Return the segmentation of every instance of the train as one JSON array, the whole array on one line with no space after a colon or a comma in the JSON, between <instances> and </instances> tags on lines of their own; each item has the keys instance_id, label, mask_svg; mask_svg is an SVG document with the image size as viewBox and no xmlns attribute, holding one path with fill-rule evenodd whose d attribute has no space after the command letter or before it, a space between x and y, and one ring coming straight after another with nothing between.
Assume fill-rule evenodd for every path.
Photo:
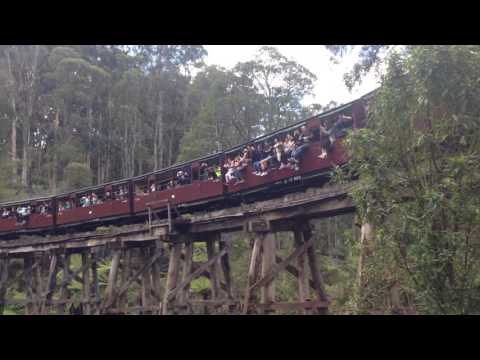
<instances>
[{"instance_id":1,"label":"train","mask_svg":"<svg viewBox=\"0 0 480 360\"><path fill-rule=\"evenodd\" d=\"M248 144L255 144L284 136L305 126L309 131L317 131L321 124L331 124L341 115L351 119L351 128L356 129L364 126L369 103L374 91L358 99L289 126L267 134L227 150L171 166L160 170L134 177L110 182L52 196L4 203L0 204L0 239L12 239L24 234L59 234L111 224L125 224L143 221L153 211L158 217L167 216L167 209L174 209L174 214L203 210L215 209L274 196L303 187L310 182L325 178L326 174L336 165L341 166L348 161L346 152L342 144L343 134L334 139L332 149L325 158L318 157L323 148L322 136L311 142L298 169L288 167L271 171L265 176L256 176L251 163L245 169L242 183L225 182L224 160L240 153ZM217 179L202 178L200 170L203 163L221 169ZM189 177L183 185L168 186L170 181L180 171L184 171ZM84 201L93 195L98 200L88 204ZM25 215L18 216L19 209L30 209Z\"/></svg>"}]
</instances>

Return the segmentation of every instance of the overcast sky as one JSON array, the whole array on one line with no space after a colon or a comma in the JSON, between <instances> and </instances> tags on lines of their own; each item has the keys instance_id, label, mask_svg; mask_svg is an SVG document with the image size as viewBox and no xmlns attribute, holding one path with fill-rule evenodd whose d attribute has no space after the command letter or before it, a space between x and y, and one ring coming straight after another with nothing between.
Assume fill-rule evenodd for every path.
<instances>
[{"instance_id":1,"label":"overcast sky","mask_svg":"<svg viewBox=\"0 0 480 360\"><path fill-rule=\"evenodd\" d=\"M275 47L286 57L295 61L304 66L317 76L314 92L315 96L304 99L304 106L315 102L325 106L332 100L339 104L346 103L359 97L377 88L379 85L373 74L368 76L361 85L356 87L350 93L344 84L343 79L343 74L352 68L357 59L357 50L343 58L339 64L333 63L330 59L332 55L324 46L318 45L276 45ZM255 53L261 45L205 45L208 55L205 61L208 65L216 64L230 69L239 62L247 61L253 59Z\"/></svg>"}]
</instances>

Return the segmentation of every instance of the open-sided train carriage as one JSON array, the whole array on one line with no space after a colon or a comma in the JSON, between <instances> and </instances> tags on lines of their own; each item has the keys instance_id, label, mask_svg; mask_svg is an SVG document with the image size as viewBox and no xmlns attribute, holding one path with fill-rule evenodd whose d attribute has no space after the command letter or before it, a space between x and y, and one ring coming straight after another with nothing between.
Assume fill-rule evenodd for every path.
<instances>
[{"instance_id":1,"label":"open-sided train carriage","mask_svg":"<svg viewBox=\"0 0 480 360\"><path fill-rule=\"evenodd\" d=\"M0 204L0 212L9 209L10 215L0 217L0 235L8 235L25 232L37 232L87 224L96 224L107 221L127 220L147 214L149 209L154 210L166 209L168 205L186 208L214 201L221 201L233 196L251 193L257 189L284 182L287 187L289 179L307 177L323 173L334 166L345 163L347 159L342 144L345 128L336 133L333 146L327 157L319 158L324 142L319 130L320 125L329 128L341 115L350 120L345 123L351 128L359 128L365 125L366 100L373 95L370 93L355 101L275 132L268 134L224 152L207 156L147 174L91 187L51 197ZM243 183L225 183L224 160L237 154L249 144L255 144L279 138L284 138L286 134L304 126L316 135L300 163L298 171L290 168L277 169L269 172L267 176L255 176L251 163L243 170ZM218 179L203 178L200 170L203 162L220 170ZM21 219L14 214L19 207L30 207L30 213ZM181 184L172 185L171 181L181 170L185 175Z\"/></svg>"}]
</instances>

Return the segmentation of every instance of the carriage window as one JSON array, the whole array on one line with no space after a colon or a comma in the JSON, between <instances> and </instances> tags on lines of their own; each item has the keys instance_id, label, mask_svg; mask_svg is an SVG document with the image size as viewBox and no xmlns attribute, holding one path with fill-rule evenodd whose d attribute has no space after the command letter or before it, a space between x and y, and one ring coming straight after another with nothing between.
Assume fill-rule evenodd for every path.
<instances>
[{"instance_id":1,"label":"carriage window","mask_svg":"<svg viewBox=\"0 0 480 360\"><path fill-rule=\"evenodd\" d=\"M156 175L152 175L148 177L148 185L147 189L149 193L159 191L159 187L158 180Z\"/></svg>"},{"instance_id":2,"label":"carriage window","mask_svg":"<svg viewBox=\"0 0 480 360\"><path fill-rule=\"evenodd\" d=\"M157 191L157 187L156 182L151 182L149 189L150 192L155 192Z\"/></svg>"},{"instance_id":3,"label":"carriage window","mask_svg":"<svg viewBox=\"0 0 480 360\"><path fill-rule=\"evenodd\" d=\"M216 159L214 160L207 161L201 163L198 171L199 173L199 180L203 181L208 180L219 180L221 176L221 169L219 165L218 164L218 160Z\"/></svg>"},{"instance_id":4,"label":"carriage window","mask_svg":"<svg viewBox=\"0 0 480 360\"><path fill-rule=\"evenodd\" d=\"M22 204L15 208L14 207L15 211L13 215L15 216L17 223L24 224L26 224L32 211L32 207L28 204Z\"/></svg>"},{"instance_id":5,"label":"carriage window","mask_svg":"<svg viewBox=\"0 0 480 360\"><path fill-rule=\"evenodd\" d=\"M75 200L74 198L63 198L58 200L57 205L58 211L59 213L62 212L70 210L76 207Z\"/></svg>"},{"instance_id":6,"label":"carriage window","mask_svg":"<svg viewBox=\"0 0 480 360\"><path fill-rule=\"evenodd\" d=\"M76 198L76 201L71 200L72 206L73 204L72 208L75 207L75 202L79 203L78 204L78 207L87 207L104 203L104 201L106 201L107 194L106 193L103 189L99 189L94 191L78 194Z\"/></svg>"},{"instance_id":7,"label":"carriage window","mask_svg":"<svg viewBox=\"0 0 480 360\"><path fill-rule=\"evenodd\" d=\"M149 191L146 179L142 179L135 183L135 195L138 196L142 196L147 195Z\"/></svg>"},{"instance_id":8,"label":"carriage window","mask_svg":"<svg viewBox=\"0 0 480 360\"><path fill-rule=\"evenodd\" d=\"M112 188L113 193L112 195L112 199L119 200L124 200L127 198L128 192L128 185L126 184L122 184L118 185L114 185Z\"/></svg>"},{"instance_id":9,"label":"carriage window","mask_svg":"<svg viewBox=\"0 0 480 360\"><path fill-rule=\"evenodd\" d=\"M52 212L51 203L50 201L46 202L41 202L35 206L32 210L33 213L44 215L50 214Z\"/></svg>"},{"instance_id":10,"label":"carriage window","mask_svg":"<svg viewBox=\"0 0 480 360\"><path fill-rule=\"evenodd\" d=\"M1 217L2 219L6 219L10 217L11 213L11 208L6 208L6 207L1 209Z\"/></svg>"},{"instance_id":11,"label":"carriage window","mask_svg":"<svg viewBox=\"0 0 480 360\"><path fill-rule=\"evenodd\" d=\"M187 185L191 183L190 169L189 168L185 168L181 170L179 170L177 171L175 179L176 185Z\"/></svg>"}]
</instances>

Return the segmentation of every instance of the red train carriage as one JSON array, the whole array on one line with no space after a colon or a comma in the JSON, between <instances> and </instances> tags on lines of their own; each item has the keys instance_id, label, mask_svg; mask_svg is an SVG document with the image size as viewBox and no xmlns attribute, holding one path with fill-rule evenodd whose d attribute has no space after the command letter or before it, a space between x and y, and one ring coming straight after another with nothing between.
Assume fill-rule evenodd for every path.
<instances>
[{"instance_id":1,"label":"red train carriage","mask_svg":"<svg viewBox=\"0 0 480 360\"><path fill-rule=\"evenodd\" d=\"M0 216L0 233L4 233L17 232L29 230L40 230L49 229L54 226L54 220L52 198L39 198L37 199L9 203L1 207Z\"/></svg>"},{"instance_id":2,"label":"red train carriage","mask_svg":"<svg viewBox=\"0 0 480 360\"><path fill-rule=\"evenodd\" d=\"M243 171L243 183L225 183L225 171L222 167L225 159L243 150L246 144L225 152L208 156L145 175L100 185L53 197L9 203L0 205L0 235L50 230L70 226L116 220L144 214L149 208L156 209L166 208L167 204L187 206L222 199L231 194L241 194L293 177L303 177L310 174L321 173L335 165L343 164L348 160L342 146L342 134L337 134L332 149L325 158L318 157L324 149L322 134L309 143L308 149L302 158L298 169L284 168L271 171L265 176L256 176L251 163ZM364 126L365 114L365 100L371 93L360 99L271 134L256 139L249 144L255 144L283 137L288 133L303 126L311 133L318 133L320 126L329 127L342 115L349 121L349 127L358 128ZM172 183L173 179L177 179L177 185Z\"/></svg>"},{"instance_id":3,"label":"red train carriage","mask_svg":"<svg viewBox=\"0 0 480 360\"><path fill-rule=\"evenodd\" d=\"M56 197L57 209L56 225L60 226L91 221L97 221L112 218L118 218L130 215L130 209L128 193L129 180L125 180L81 190L74 193L60 195ZM64 204L69 204L68 208Z\"/></svg>"},{"instance_id":4,"label":"red train carriage","mask_svg":"<svg viewBox=\"0 0 480 360\"><path fill-rule=\"evenodd\" d=\"M344 164L347 160L346 154L342 145L343 135L337 134L336 139L331 151L326 158L321 158L317 157L322 153L322 143L319 139L311 143L301 162L298 172L288 167L271 171L265 176L257 176L252 165L248 165L244 172L245 182L238 184L232 182L228 184L228 192L233 193L245 191L249 189L276 182L284 179L298 176L302 176L330 168L336 165ZM275 138L282 138L288 133L303 126L307 128L309 132L314 132L322 125L332 124L338 119L339 113L352 119L352 124L350 127L357 128L363 125L365 115L363 102L356 102L341 107L309 119L303 122L257 139L255 142L272 140ZM243 146L230 151L226 152L226 157L231 156L240 150Z\"/></svg>"},{"instance_id":5,"label":"red train carriage","mask_svg":"<svg viewBox=\"0 0 480 360\"><path fill-rule=\"evenodd\" d=\"M200 175L200 163L208 163L213 166L219 166L221 155L216 153L215 155L187 163L173 166L167 169L163 170L147 175L140 176L133 179L134 188L133 209L133 213L137 214L142 213L147 211L148 207L155 209L166 207L168 202L173 205L195 202L222 196L223 194L223 185L220 177L216 180L203 179ZM185 182L181 184L171 185L171 183L177 176L179 172L186 173Z\"/></svg>"}]
</instances>

